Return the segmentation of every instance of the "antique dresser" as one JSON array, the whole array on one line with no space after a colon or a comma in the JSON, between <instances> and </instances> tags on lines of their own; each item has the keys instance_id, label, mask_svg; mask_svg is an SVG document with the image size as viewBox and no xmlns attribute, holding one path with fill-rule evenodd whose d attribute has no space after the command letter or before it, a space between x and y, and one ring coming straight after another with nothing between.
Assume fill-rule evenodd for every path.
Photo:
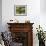
<instances>
[{"instance_id":1,"label":"antique dresser","mask_svg":"<svg viewBox=\"0 0 46 46\"><path fill-rule=\"evenodd\" d=\"M6 23L9 25L8 28L9 30L12 34L12 40L16 42L14 43L17 43L18 46L33 46L33 29L32 31L33 27L33 25L32 27L33 23Z\"/></svg>"}]
</instances>

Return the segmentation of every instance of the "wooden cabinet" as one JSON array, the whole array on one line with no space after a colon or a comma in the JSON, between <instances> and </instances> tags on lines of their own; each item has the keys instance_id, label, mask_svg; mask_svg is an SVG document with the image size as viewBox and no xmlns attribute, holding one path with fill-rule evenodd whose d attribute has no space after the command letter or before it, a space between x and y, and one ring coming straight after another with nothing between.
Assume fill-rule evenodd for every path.
<instances>
[{"instance_id":1,"label":"wooden cabinet","mask_svg":"<svg viewBox=\"0 0 46 46\"><path fill-rule=\"evenodd\" d=\"M31 29L33 29L32 25L34 24L32 23L6 23L9 25L8 29L9 27L9 31L11 31L13 39L13 41L20 43L24 43L23 44L22 46L33 46L33 30Z\"/></svg>"}]
</instances>

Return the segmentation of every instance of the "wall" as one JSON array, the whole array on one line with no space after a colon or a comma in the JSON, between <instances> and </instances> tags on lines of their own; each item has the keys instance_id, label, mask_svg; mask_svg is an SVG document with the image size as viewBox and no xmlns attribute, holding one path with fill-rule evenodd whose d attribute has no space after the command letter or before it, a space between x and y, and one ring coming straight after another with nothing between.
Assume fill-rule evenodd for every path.
<instances>
[{"instance_id":1,"label":"wall","mask_svg":"<svg viewBox=\"0 0 46 46\"><path fill-rule=\"evenodd\" d=\"M46 20L45 22L46 18L46 0L40 0L40 23L43 28L44 31L46 31Z\"/></svg>"},{"instance_id":2,"label":"wall","mask_svg":"<svg viewBox=\"0 0 46 46\"><path fill-rule=\"evenodd\" d=\"M37 23L39 23L40 16L39 18L40 12L40 0L34 0L36 1L32 0L20 0L22 2L19 2L19 0L16 1L17 0L3 0L2 3L2 22L4 27L5 25L4 30L5 28L4 32L6 29L5 27L7 26L5 26L7 22L11 19L15 19L19 20L19 22L23 22L27 19L28 19L32 22ZM27 5L27 16L14 16L14 5L16 5L16 4L20 4L24 5L22 4ZM18 19L18 18L19 18L20 19ZM23 19L22 20L22 18L23 18ZM37 22L37 20L38 20L38 21Z\"/></svg>"},{"instance_id":3,"label":"wall","mask_svg":"<svg viewBox=\"0 0 46 46\"><path fill-rule=\"evenodd\" d=\"M46 0L40 0L40 6L41 12L45 14L46 12Z\"/></svg>"},{"instance_id":4,"label":"wall","mask_svg":"<svg viewBox=\"0 0 46 46\"><path fill-rule=\"evenodd\" d=\"M0 31L2 31L2 0L0 0Z\"/></svg>"}]
</instances>

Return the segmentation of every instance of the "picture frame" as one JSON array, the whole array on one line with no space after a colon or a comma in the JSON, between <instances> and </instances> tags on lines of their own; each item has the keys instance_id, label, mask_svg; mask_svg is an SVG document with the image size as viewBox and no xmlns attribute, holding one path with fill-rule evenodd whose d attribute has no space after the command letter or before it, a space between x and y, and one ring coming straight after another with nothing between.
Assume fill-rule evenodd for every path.
<instances>
[{"instance_id":1,"label":"picture frame","mask_svg":"<svg viewBox=\"0 0 46 46\"><path fill-rule=\"evenodd\" d=\"M15 5L14 8L14 15L17 16L26 16L27 14L27 5Z\"/></svg>"}]
</instances>

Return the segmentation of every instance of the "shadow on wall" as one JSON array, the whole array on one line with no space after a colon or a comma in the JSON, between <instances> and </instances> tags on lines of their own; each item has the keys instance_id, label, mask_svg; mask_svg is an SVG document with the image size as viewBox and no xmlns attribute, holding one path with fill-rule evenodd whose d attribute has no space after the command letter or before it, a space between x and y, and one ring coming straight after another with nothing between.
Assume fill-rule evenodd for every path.
<instances>
[{"instance_id":1,"label":"shadow on wall","mask_svg":"<svg viewBox=\"0 0 46 46\"><path fill-rule=\"evenodd\" d=\"M0 0L0 31L2 31L2 0Z\"/></svg>"},{"instance_id":2,"label":"shadow on wall","mask_svg":"<svg viewBox=\"0 0 46 46\"><path fill-rule=\"evenodd\" d=\"M40 11L41 13L46 14L46 0L40 0Z\"/></svg>"}]
</instances>

